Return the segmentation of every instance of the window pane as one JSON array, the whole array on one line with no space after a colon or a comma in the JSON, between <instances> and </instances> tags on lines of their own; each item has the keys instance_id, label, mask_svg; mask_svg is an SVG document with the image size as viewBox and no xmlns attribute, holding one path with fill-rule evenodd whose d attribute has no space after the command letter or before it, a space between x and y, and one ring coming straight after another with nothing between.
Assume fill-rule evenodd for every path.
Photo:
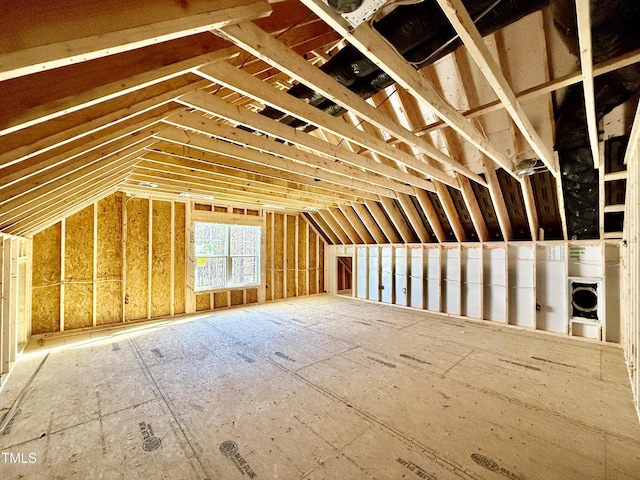
<instances>
[{"instance_id":1,"label":"window pane","mask_svg":"<svg viewBox=\"0 0 640 480\"><path fill-rule=\"evenodd\" d=\"M232 282L234 285L251 284L257 283L257 257L236 257L232 259Z\"/></svg>"},{"instance_id":2,"label":"window pane","mask_svg":"<svg viewBox=\"0 0 640 480\"><path fill-rule=\"evenodd\" d=\"M197 257L216 256L226 255L226 226L222 225L197 222L195 224L195 253Z\"/></svg>"},{"instance_id":3,"label":"window pane","mask_svg":"<svg viewBox=\"0 0 640 480\"><path fill-rule=\"evenodd\" d=\"M226 281L226 257L220 258L198 258L196 263L195 288L199 289L221 287L225 285Z\"/></svg>"},{"instance_id":4,"label":"window pane","mask_svg":"<svg viewBox=\"0 0 640 480\"><path fill-rule=\"evenodd\" d=\"M244 255L248 255L252 256L257 254L256 250L257 250L256 246L259 235L259 227L249 226L230 226L230 256Z\"/></svg>"}]
</instances>

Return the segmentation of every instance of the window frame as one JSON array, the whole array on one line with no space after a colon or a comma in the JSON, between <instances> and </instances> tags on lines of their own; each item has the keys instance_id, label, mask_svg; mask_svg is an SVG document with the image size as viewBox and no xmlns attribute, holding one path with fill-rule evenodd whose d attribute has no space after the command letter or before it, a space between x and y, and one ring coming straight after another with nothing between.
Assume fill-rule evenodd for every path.
<instances>
[{"instance_id":1,"label":"window frame","mask_svg":"<svg viewBox=\"0 0 640 480\"><path fill-rule=\"evenodd\" d=\"M194 292L199 294L205 292L259 287L261 284L261 265L263 253L262 246L263 227L262 222L228 222L223 218L218 219L195 219L193 226L193 247L192 251L195 259L194 278ZM200 255L197 251L197 223L204 224L215 225L224 227L224 255ZM224 258L224 284L219 286L198 286L198 270L201 258ZM231 255L231 230L235 227L255 229L255 237L254 254L243 254ZM255 281L250 283L233 283L233 260L239 258L255 258Z\"/></svg>"}]
</instances>

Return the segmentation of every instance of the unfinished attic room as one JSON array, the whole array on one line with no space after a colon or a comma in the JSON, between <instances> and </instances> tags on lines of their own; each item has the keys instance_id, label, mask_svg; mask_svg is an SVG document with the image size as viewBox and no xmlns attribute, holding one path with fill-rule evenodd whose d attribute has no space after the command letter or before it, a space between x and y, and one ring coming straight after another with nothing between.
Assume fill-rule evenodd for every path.
<instances>
[{"instance_id":1,"label":"unfinished attic room","mask_svg":"<svg viewBox=\"0 0 640 480\"><path fill-rule=\"evenodd\" d=\"M0 2L0 479L371 480L635 480L640 479L640 108L640 3L635 0L130 0Z\"/></svg>"}]
</instances>

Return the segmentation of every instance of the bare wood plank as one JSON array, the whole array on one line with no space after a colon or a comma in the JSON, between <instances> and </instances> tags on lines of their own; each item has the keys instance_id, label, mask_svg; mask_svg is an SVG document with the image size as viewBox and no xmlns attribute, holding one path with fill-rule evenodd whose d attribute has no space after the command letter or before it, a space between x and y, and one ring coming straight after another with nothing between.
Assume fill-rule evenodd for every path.
<instances>
[{"instance_id":1,"label":"bare wood plank","mask_svg":"<svg viewBox=\"0 0 640 480\"><path fill-rule=\"evenodd\" d=\"M400 234L404 243L414 243L414 235L412 229L405 223L401 214L396 206L391 199L385 198L381 198L380 203L395 227Z\"/></svg>"},{"instance_id":2,"label":"bare wood plank","mask_svg":"<svg viewBox=\"0 0 640 480\"><path fill-rule=\"evenodd\" d=\"M238 54L235 50L225 49L221 51L202 55L188 59L131 77L125 80L121 80L86 91L75 94L65 98L59 99L44 105L40 105L21 112L12 118L10 123L3 125L0 129L0 136L2 136L33 125L60 117L139 90L150 87L162 82L185 74L204 64L220 62Z\"/></svg>"},{"instance_id":3,"label":"bare wood plank","mask_svg":"<svg viewBox=\"0 0 640 480\"><path fill-rule=\"evenodd\" d=\"M391 244L392 243L400 243L402 240L383 211L381 205L376 202L366 201L365 205L372 216Z\"/></svg>"},{"instance_id":4,"label":"bare wood plank","mask_svg":"<svg viewBox=\"0 0 640 480\"><path fill-rule=\"evenodd\" d=\"M342 243L340 239L337 235L331 228L324 220L321 215L317 212L312 211L308 213L314 221L322 231L325 236L330 239L331 243L335 245Z\"/></svg>"},{"instance_id":5,"label":"bare wood plank","mask_svg":"<svg viewBox=\"0 0 640 480\"><path fill-rule=\"evenodd\" d=\"M522 192L529 225L532 240L535 241L538 239L538 233L539 223L535 201L531 184L531 180L529 176L526 176L521 179Z\"/></svg>"},{"instance_id":6,"label":"bare wood plank","mask_svg":"<svg viewBox=\"0 0 640 480\"><path fill-rule=\"evenodd\" d=\"M145 2L144 6L123 2L112 2L108 5L101 3L99 8L91 2L76 2L73 7L63 4L57 4L44 10L40 4L33 4L37 11L29 11L23 8L6 11L5 23L13 28L4 34L12 40L8 43L21 47L3 53L3 65L0 70L0 81L62 66L128 51L153 44L204 32L238 22L250 20L269 15L272 9L266 1L230 0L219 0L213 5L209 2L202 0L189 2L189 14L185 14L181 4L156 1ZM36 19L40 21L37 27L30 24ZM40 36L33 31L40 31Z\"/></svg>"},{"instance_id":7,"label":"bare wood plank","mask_svg":"<svg viewBox=\"0 0 640 480\"><path fill-rule=\"evenodd\" d=\"M518 100L523 102L529 100L542 96L578 83L582 81L582 71L577 71L516 93ZM599 76L634 64L640 62L640 48L614 58L600 63L593 67L593 76ZM478 106L463 112L463 116L470 119L474 118L503 109L503 104L498 100ZM442 121L438 121L421 128L414 131L415 135L423 135L437 130L447 125ZM391 143L397 142L397 140L392 140Z\"/></svg>"},{"instance_id":8,"label":"bare wood plank","mask_svg":"<svg viewBox=\"0 0 640 480\"><path fill-rule=\"evenodd\" d=\"M339 242L338 243L345 245L354 243L349 237L339 224L335 219L328 209L326 210L319 210L318 214L335 234L338 238Z\"/></svg>"},{"instance_id":9,"label":"bare wood plank","mask_svg":"<svg viewBox=\"0 0 640 480\"><path fill-rule=\"evenodd\" d=\"M360 220L351 206L345 205L339 205L338 207L349 223L355 230L365 244L370 244L375 243L373 237L370 233L367 228Z\"/></svg>"},{"instance_id":10,"label":"bare wood plank","mask_svg":"<svg viewBox=\"0 0 640 480\"><path fill-rule=\"evenodd\" d=\"M300 146L330 157L383 176L387 176L396 180L430 190L434 188L430 182L416 176L405 173L400 170L377 163L367 157L350 152L344 149L327 143L309 134L297 130L291 127L252 112L245 108L234 105L212 95L202 92L193 92L177 99L182 104L225 119L232 122L241 124Z\"/></svg>"},{"instance_id":11,"label":"bare wood plank","mask_svg":"<svg viewBox=\"0 0 640 480\"><path fill-rule=\"evenodd\" d=\"M329 208L327 210L346 234L351 242L351 243L356 244L361 244L365 243L356 230L341 211L340 209L336 208Z\"/></svg>"},{"instance_id":12,"label":"bare wood plank","mask_svg":"<svg viewBox=\"0 0 640 480\"><path fill-rule=\"evenodd\" d=\"M60 330L62 333L65 329L65 275L65 268L66 250L65 246L66 230L66 221L64 217L60 222L61 226L60 255L60 303Z\"/></svg>"},{"instance_id":13,"label":"bare wood plank","mask_svg":"<svg viewBox=\"0 0 640 480\"><path fill-rule=\"evenodd\" d=\"M97 280L98 258L98 207L97 202L93 202L93 237L92 242L93 244L92 275L92 324L95 328L97 324Z\"/></svg>"},{"instance_id":14,"label":"bare wood plank","mask_svg":"<svg viewBox=\"0 0 640 480\"><path fill-rule=\"evenodd\" d=\"M431 242L431 238L420 216L416 210L411 198L407 195L403 194L398 194L398 200L402 209L409 220L413 229L422 243L427 243Z\"/></svg>"},{"instance_id":15,"label":"bare wood plank","mask_svg":"<svg viewBox=\"0 0 640 480\"><path fill-rule=\"evenodd\" d=\"M220 83L241 93L305 121L329 131L334 134L403 164L423 174L428 175L456 188L458 184L453 177L418 160L411 155L392 147L385 142L350 125L341 124L332 116L296 98L266 84L255 77L233 67L224 61L210 67L202 67L196 72L215 82ZM294 57L306 67L321 72L297 55L291 52ZM382 115L376 109L358 97L359 102L369 110L375 111L377 115ZM427 144L426 140L413 136L418 142ZM429 144L429 149L432 155L435 148ZM260 30L260 37L269 36ZM265 46L260 50L264 52ZM244 31L245 25L240 30ZM440 152L441 157L445 155Z\"/></svg>"},{"instance_id":16,"label":"bare wood plank","mask_svg":"<svg viewBox=\"0 0 640 480\"><path fill-rule=\"evenodd\" d=\"M436 185L437 194L440 201L458 242L463 242L467 240L466 233L462 225L454 203L450 193L444 184Z\"/></svg>"},{"instance_id":17,"label":"bare wood plank","mask_svg":"<svg viewBox=\"0 0 640 480\"><path fill-rule=\"evenodd\" d=\"M374 237L375 243L380 244L388 243L388 241L379 225L378 225L365 205L359 203L355 203L351 205L360 220L365 226L370 234Z\"/></svg>"},{"instance_id":18,"label":"bare wood plank","mask_svg":"<svg viewBox=\"0 0 640 480\"><path fill-rule=\"evenodd\" d=\"M600 157L598 147L598 133L595 102L592 48L590 0L576 0L576 7L578 36L580 48L580 59L586 111L586 117L591 151L595 168L598 169Z\"/></svg>"},{"instance_id":19,"label":"bare wood plank","mask_svg":"<svg viewBox=\"0 0 640 480\"><path fill-rule=\"evenodd\" d=\"M147 236L148 234L147 249L147 290L147 318L152 318L152 282L153 246L153 198L148 198L148 229Z\"/></svg>"},{"instance_id":20,"label":"bare wood plank","mask_svg":"<svg viewBox=\"0 0 640 480\"><path fill-rule=\"evenodd\" d=\"M204 81L190 83L173 89L173 82L166 82L140 91L146 99L132 103L115 110L110 108L110 103L96 107L86 112L86 116L90 118L81 123L76 119L68 122L58 118L56 124L61 126L56 133L41 136L39 128L32 128L22 131L12 143L16 143L15 148L11 148L0 154L0 165L8 166L48 152L84 138L88 140L97 137L97 133L117 124L127 125L127 121L161 106L186 93L202 88L209 83ZM12 135L5 138L11 139ZM169 92L164 90L170 88Z\"/></svg>"},{"instance_id":21,"label":"bare wood plank","mask_svg":"<svg viewBox=\"0 0 640 480\"><path fill-rule=\"evenodd\" d=\"M329 24L353 45L393 78L401 86L407 90L413 95L431 107L438 116L461 135L510 173L514 175L510 161L503 153L498 151L476 127L463 117L461 113L456 110L439 94L430 82L422 76L409 64L368 24L362 24L352 31L347 22L323 2L319 0L301 0L306 6Z\"/></svg>"},{"instance_id":22,"label":"bare wood plank","mask_svg":"<svg viewBox=\"0 0 640 480\"><path fill-rule=\"evenodd\" d=\"M379 175L366 174L361 170L349 165L343 165L324 157L312 154L293 147L284 145L271 138L262 137L223 125L215 124L193 113L186 112L177 116L172 116L164 121L167 123L205 134L200 136L169 129L157 137L180 144L191 146L223 155L280 170L298 173L307 177L317 184L317 179L378 195L392 196L396 190L409 189L404 184ZM234 142L222 141L216 139L224 139ZM279 157L297 162L286 161Z\"/></svg>"},{"instance_id":23,"label":"bare wood plank","mask_svg":"<svg viewBox=\"0 0 640 480\"><path fill-rule=\"evenodd\" d=\"M476 197L475 196L471 185L468 179L464 178L459 178L461 188L461 192L470 215L479 239L482 242L486 242L490 239L488 230L486 224Z\"/></svg>"},{"instance_id":24,"label":"bare wood plank","mask_svg":"<svg viewBox=\"0 0 640 480\"><path fill-rule=\"evenodd\" d=\"M513 232L506 205L499 183L495 169L495 168L488 167L486 171L486 175L489 192L493 203L504 241L509 241L513 239Z\"/></svg>"},{"instance_id":25,"label":"bare wood plank","mask_svg":"<svg viewBox=\"0 0 640 480\"><path fill-rule=\"evenodd\" d=\"M507 111L531 147L555 177L559 175L557 167L554 163L554 158L550 149L543 141L536 131L507 81L499 66L489 50L461 0L437 0L440 6L473 58L499 98Z\"/></svg>"}]
</instances>

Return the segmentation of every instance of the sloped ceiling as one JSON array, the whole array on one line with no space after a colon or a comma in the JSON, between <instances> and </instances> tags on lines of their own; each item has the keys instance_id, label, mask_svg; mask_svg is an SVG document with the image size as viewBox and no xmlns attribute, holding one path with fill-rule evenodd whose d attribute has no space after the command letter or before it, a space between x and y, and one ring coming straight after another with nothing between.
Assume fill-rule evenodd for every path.
<instances>
[{"instance_id":1,"label":"sloped ceiling","mask_svg":"<svg viewBox=\"0 0 640 480\"><path fill-rule=\"evenodd\" d=\"M368 23L350 29L342 17L320 0L148 1L141 6L122 0L111 2L68 0L43 5L26 1L0 18L0 232L29 236L119 189L135 195L184 198L185 194L214 197L216 202L305 213L331 243L437 242L507 240L566 239L568 235L560 168L554 146L555 114L568 86L585 82L587 125L595 121L593 77L637 63L637 51L594 65L590 55L589 8L577 2L582 58L572 54L553 21L550 7L545 7L481 39L460 0L437 0L439 5L464 45L427 66L413 67ZM319 69L346 45L352 45L395 81L365 100ZM299 83L342 108L337 117L286 92ZM538 159L536 175L518 176L515 166L525 159ZM601 156L597 127L589 147ZM264 109L281 112L288 120L269 118ZM602 198L593 207L604 211Z\"/></svg>"}]
</instances>

